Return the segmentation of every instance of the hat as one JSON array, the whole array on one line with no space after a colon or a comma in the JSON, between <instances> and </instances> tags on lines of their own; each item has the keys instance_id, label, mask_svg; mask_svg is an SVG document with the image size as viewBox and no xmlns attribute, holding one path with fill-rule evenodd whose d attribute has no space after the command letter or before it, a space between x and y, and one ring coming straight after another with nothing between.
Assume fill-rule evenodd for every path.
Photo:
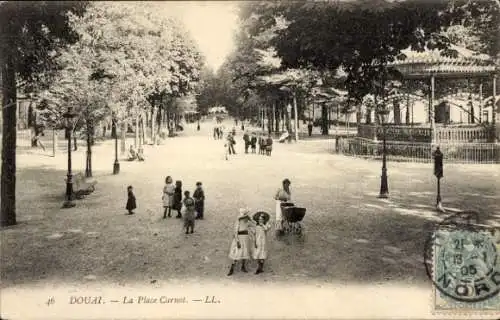
<instances>
[{"instance_id":1,"label":"hat","mask_svg":"<svg viewBox=\"0 0 500 320\"><path fill-rule=\"evenodd\" d=\"M259 211L253 215L253 218L257 223L261 215L262 216L264 217L264 223L266 223L270 220L270 216L267 212Z\"/></svg>"},{"instance_id":2,"label":"hat","mask_svg":"<svg viewBox=\"0 0 500 320\"><path fill-rule=\"evenodd\" d=\"M248 215L250 211L248 208L240 208L239 210L239 214L238 219L248 218L250 219L249 215Z\"/></svg>"}]
</instances>

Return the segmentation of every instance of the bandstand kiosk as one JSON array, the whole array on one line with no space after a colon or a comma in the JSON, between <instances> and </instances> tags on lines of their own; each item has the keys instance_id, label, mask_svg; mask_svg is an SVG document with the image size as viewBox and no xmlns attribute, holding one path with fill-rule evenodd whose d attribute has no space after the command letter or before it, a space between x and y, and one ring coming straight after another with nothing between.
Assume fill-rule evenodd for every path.
<instances>
[{"instance_id":1,"label":"bandstand kiosk","mask_svg":"<svg viewBox=\"0 0 500 320\"><path fill-rule=\"evenodd\" d=\"M402 51L404 58L400 58L388 64L389 73L403 82L403 87L407 89L385 100L390 103L395 97L398 101L391 110L391 122L386 126L387 152L388 159L421 162L428 162L432 160L432 150L439 145L446 161L462 163L500 163L500 145L498 141L500 131L497 81L498 71L493 61L488 55L476 53L464 48L452 46L456 57L447 57L437 50L427 50L419 52L408 49ZM379 157L382 149L380 143L383 133L381 126L376 122L359 124L357 137L344 140L341 149L344 154L366 157ZM460 80L475 81L479 83L477 92L455 93L444 95L436 99L436 82L451 80ZM427 84L426 97L418 94L416 89L419 83ZM400 116L404 108L406 112L404 117ZM421 117L415 121L415 113ZM398 105L402 101L402 108Z\"/></svg>"}]
</instances>

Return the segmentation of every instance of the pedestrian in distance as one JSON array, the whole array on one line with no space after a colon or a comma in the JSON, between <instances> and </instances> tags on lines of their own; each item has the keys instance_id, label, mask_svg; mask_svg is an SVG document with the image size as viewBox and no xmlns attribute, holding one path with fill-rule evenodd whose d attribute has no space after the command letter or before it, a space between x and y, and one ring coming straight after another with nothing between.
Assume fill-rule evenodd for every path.
<instances>
[{"instance_id":1,"label":"pedestrian in distance","mask_svg":"<svg viewBox=\"0 0 500 320\"><path fill-rule=\"evenodd\" d=\"M40 146L44 152L46 150L44 145L41 140L41 137L44 136L44 131L43 127L41 127L35 131L37 131L37 132L33 138L33 142L32 142L34 146Z\"/></svg>"},{"instance_id":2,"label":"pedestrian in distance","mask_svg":"<svg viewBox=\"0 0 500 320\"><path fill-rule=\"evenodd\" d=\"M236 154L234 147L234 144L236 144L236 141L234 140L234 136L233 136L230 131L227 136L227 143L229 151L229 155L234 154Z\"/></svg>"},{"instance_id":3,"label":"pedestrian in distance","mask_svg":"<svg viewBox=\"0 0 500 320\"><path fill-rule=\"evenodd\" d=\"M256 132L253 132L251 137L250 144L251 144L252 154L255 154L256 152L257 137L255 133Z\"/></svg>"},{"instance_id":4,"label":"pedestrian in distance","mask_svg":"<svg viewBox=\"0 0 500 320\"><path fill-rule=\"evenodd\" d=\"M224 154L225 160L229 160L229 152L228 141L227 141L223 144L224 148Z\"/></svg>"},{"instance_id":5,"label":"pedestrian in distance","mask_svg":"<svg viewBox=\"0 0 500 320\"><path fill-rule=\"evenodd\" d=\"M166 219L167 215L171 218L171 212L174 202L175 185L173 183L171 176L167 176L165 180L165 185L163 189L163 194L162 198L164 210L164 214L163 219Z\"/></svg>"},{"instance_id":6,"label":"pedestrian in distance","mask_svg":"<svg viewBox=\"0 0 500 320\"><path fill-rule=\"evenodd\" d=\"M250 138L248 132L245 132L243 136L245 151L246 154L248 154L248 150L250 145Z\"/></svg>"},{"instance_id":7,"label":"pedestrian in distance","mask_svg":"<svg viewBox=\"0 0 500 320\"><path fill-rule=\"evenodd\" d=\"M202 187L202 182L197 181L199 182L196 183L196 188L193 194L193 196L195 203L195 210L197 214L195 219L203 219L204 217L204 204L205 196L204 191Z\"/></svg>"},{"instance_id":8,"label":"pedestrian in distance","mask_svg":"<svg viewBox=\"0 0 500 320\"><path fill-rule=\"evenodd\" d=\"M266 155L271 156L272 150L273 140L271 136L272 135L269 135L266 140L265 149L266 147Z\"/></svg>"},{"instance_id":9,"label":"pedestrian in distance","mask_svg":"<svg viewBox=\"0 0 500 320\"><path fill-rule=\"evenodd\" d=\"M267 140L262 133L259 137L259 154L264 155L266 154Z\"/></svg>"},{"instance_id":10,"label":"pedestrian in distance","mask_svg":"<svg viewBox=\"0 0 500 320\"><path fill-rule=\"evenodd\" d=\"M185 208L184 213L184 224L185 232L186 234L190 233L194 233L195 219L195 203L194 199L190 197L190 192L185 190L184 194L184 198L183 203Z\"/></svg>"},{"instance_id":11,"label":"pedestrian in distance","mask_svg":"<svg viewBox=\"0 0 500 320\"><path fill-rule=\"evenodd\" d=\"M136 209L137 205L136 204L136 200L135 196L133 192L133 188L131 185L127 187L128 199L126 204L126 208L128 212L129 216L130 215L134 214L133 210Z\"/></svg>"}]
</instances>

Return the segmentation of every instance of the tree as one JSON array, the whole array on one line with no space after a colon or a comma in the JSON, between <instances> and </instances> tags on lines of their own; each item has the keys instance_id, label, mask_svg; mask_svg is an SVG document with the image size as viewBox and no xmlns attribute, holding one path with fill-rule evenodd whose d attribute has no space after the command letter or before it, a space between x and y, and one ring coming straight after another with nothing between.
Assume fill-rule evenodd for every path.
<instances>
[{"instance_id":1,"label":"tree","mask_svg":"<svg viewBox=\"0 0 500 320\"><path fill-rule=\"evenodd\" d=\"M169 101L166 97L175 97L186 94L194 89L194 83L199 79L199 66L201 58L196 47L180 23L167 15L161 4L151 3L129 3L93 2L84 16L74 18L72 22L76 31L80 37L79 44L80 48L89 48L91 53L88 60L89 70L99 78L106 74L109 79L108 105L112 113L122 122L122 152L125 152L125 132L128 125L135 122L136 130L135 145L138 143L139 122L144 123L144 115L148 106L152 104L152 126L157 122L159 130L161 122L161 112L159 101ZM168 103L163 103L164 111L168 110ZM156 132L152 129L152 136Z\"/></svg>"},{"instance_id":2,"label":"tree","mask_svg":"<svg viewBox=\"0 0 500 320\"><path fill-rule=\"evenodd\" d=\"M104 73L94 62L94 58L95 54L92 47L86 46L83 41L79 41L63 50L57 60L58 64L61 68L56 76L56 80L49 93L50 100L54 104L55 108L60 110L59 115L61 111L65 111L65 106L72 106L77 115L72 129L76 138L77 130L85 135L87 144L87 155L85 173L87 177L92 177L92 148L95 133L94 129L98 122L106 116L110 114L106 99L110 90L109 82L113 77Z\"/></svg>"},{"instance_id":3,"label":"tree","mask_svg":"<svg viewBox=\"0 0 500 320\"><path fill-rule=\"evenodd\" d=\"M16 224L15 196L16 184L16 111L17 90L22 89L27 92L31 92L38 88L47 87L51 80L51 75L54 68L54 58L57 54L57 50L67 44L77 40L76 34L71 30L66 13L71 12L81 15L86 7L86 2L4 2L0 2L0 49L2 84L2 119L3 132L2 137L2 157L0 221L1 226L7 226Z\"/></svg>"}]
</instances>

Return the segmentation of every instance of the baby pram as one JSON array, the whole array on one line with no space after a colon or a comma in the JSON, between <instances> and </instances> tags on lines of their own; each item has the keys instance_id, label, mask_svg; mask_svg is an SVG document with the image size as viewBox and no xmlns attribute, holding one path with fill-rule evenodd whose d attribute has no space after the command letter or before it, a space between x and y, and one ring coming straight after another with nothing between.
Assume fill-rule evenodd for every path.
<instances>
[{"instance_id":1,"label":"baby pram","mask_svg":"<svg viewBox=\"0 0 500 320\"><path fill-rule=\"evenodd\" d=\"M283 202L285 203L281 203L282 214L283 218L283 230L285 234L290 234L290 233L299 235L303 235L303 227L301 222L304 217L306 213L306 208L296 207L293 203L287 202Z\"/></svg>"}]
</instances>

